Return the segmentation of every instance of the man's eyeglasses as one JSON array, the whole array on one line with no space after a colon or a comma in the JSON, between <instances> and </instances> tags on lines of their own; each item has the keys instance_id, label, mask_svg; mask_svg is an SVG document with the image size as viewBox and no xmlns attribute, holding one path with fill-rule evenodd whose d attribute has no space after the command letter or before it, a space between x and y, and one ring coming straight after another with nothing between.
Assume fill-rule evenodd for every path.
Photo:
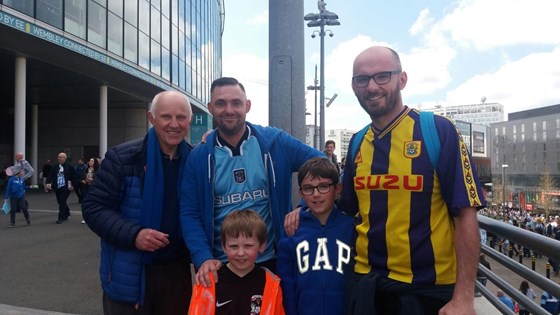
<instances>
[{"instance_id":1,"label":"man's eyeglasses","mask_svg":"<svg viewBox=\"0 0 560 315\"><path fill-rule=\"evenodd\" d=\"M309 185L305 185L300 188L301 193L308 196L313 194L316 188L318 192L322 194L326 194L327 193L331 190L331 186L334 186L334 183L326 184L328 183L323 183L316 186Z\"/></svg>"},{"instance_id":2,"label":"man's eyeglasses","mask_svg":"<svg viewBox=\"0 0 560 315\"><path fill-rule=\"evenodd\" d=\"M401 70L396 70L394 71L385 71L376 73L372 75L363 75L355 76L351 79L353 83L356 87L363 88L368 86L371 79L378 85L383 85L389 83L393 74L396 74L402 72Z\"/></svg>"}]
</instances>

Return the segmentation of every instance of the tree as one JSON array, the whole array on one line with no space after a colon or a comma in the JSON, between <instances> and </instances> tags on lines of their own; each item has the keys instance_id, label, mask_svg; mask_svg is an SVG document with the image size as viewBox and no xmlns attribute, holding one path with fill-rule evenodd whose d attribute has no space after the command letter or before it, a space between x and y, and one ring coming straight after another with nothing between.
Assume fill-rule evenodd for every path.
<instances>
[{"instance_id":1,"label":"tree","mask_svg":"<svg viewBox=\"0 0 560 315\"><path fill-rule=\"evenodd\" d=\"M548 168L545 168L542 174L539 179L539 189L541 193L541 202L544 209L547 220L549 216L554 204L552 192L557 190L555 180L552 176Z\"/></svg>"}]
</instances>

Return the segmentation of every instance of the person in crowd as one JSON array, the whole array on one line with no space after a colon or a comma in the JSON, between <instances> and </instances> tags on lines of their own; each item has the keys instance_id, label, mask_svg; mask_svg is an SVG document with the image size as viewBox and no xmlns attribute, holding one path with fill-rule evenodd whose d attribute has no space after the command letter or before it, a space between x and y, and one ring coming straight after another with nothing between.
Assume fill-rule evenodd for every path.
<instances>
[{"instance_id":1,"label":"person in crowd","mask_svg":"<svg viewBox=\"0 0 560 315\"><path fill-rule=\"evenodd\" d=\"M68 220L70 213L70 209L67 203L68 198L70 194L74 189L74 185L77 180L74 167L69 163L67 163L67 156L65 152L60 152L57 157L59 163L52 167L51 171L47 180L47 190L53 189L55 192L57 201L59 208L58 218L55 224L60 224Z\"/></svg>"},{"instance_id":2,"label":"person in crowd","mask_svg":"<svg viewBox=\"0 0 560 315\"><path fill-rule=\"evenodd\" d=\"M98 161L96 158L92 157L88 160L87 166L81 177L81 182L83 185L83 197L85 197L94 181L96 176L96 173L99 167Z\"/></svg>"},{"instance_id":3,"label":"person in crowd","mask_svg":"<svg viewBox=\"0 0 560 315\"><path fill-rule=\"evenodd\" d=\"M87 166L83 173L82 174L80 181L82 185L82 198L85 198L91 186L92 185L96 175L96 173L99 167L98 161L95 157L91 157L88 161ZM85 224L85 220L82 220L81 224Z\"/></svg>"},{"instance_id":4,"label":"person in crowd","mask_svg":"<svg viewBox=\"0 0 560 315\"><path fill-rule=\"evenodd\" d=\"M174 91L163 91L154 97L147 117L153 126L145 137L118 145L108 150L82 203L82 215L90 229L101 238L100 276L103 290L103 307L105 314L187 314L192 291L190 265L190 256L183 240L179 220L179 189L180 177L192 147L184 140L188 133L192 118L192 108L185 94Z\"/></svg>"},{"instance_id":5,"label":"person in crowd","mask_svg":"<svg viewBox=\"0 0 560 315\"><path fill-rule=\"evenodd\" d=\"M558 315L559 313L559 301L557 298L546 291L543 290L541 297L540 305L547 311L553 315Z\"/></svg>"},{"instance_id":6,"label":"person in crowd","mask_svg":"<svg viewBox=\"0 0 560 315\"><path fill-rule=\"evenodd\" d=\"M15 163L12 167L12 173L14 174L18 174L22 169L24 172L22 179L25 181L32 177L35 172L33 168L28 161L24 159L24 153L22 152L17 152L15 155Z\"/></svg>"},{"instance_id":7,"label":"person in crowd","mask_svg":"<svg viewBox=\"0 0 560 315\"><path fill-rule=\"evenodd\" d=\"M339 173L335 166L328 158L317 157L309 160L303 164L298 173L299 193L306 205L300 211L299 227L295 235L288 237L283 237L278 244L278 254L277 269L280 276L284 299L284 308L287 315L324 315L328 314L337 315L344 313L345 294L347 275L351 272L350 268L353 230L353 219L340 211L335 204L335 200L340 192Z\"/></svg>"},{"instance_id":8,"label":"person in crowd","mask_svg":"<svg viewBox=\"0 0 560 315\"><path fill-rule=\"evenodd\" d=\"M46 186L47 180L52 168L51 160L49 159L47 159L43 165L42 168L41 173L42 179L43 189L45 193L48 193L49 191Z\"/></svg>"},{"instance_id":9,"label":"person in crowd","mask_svg":"<svg viewBox=\"0 0 560 315\"><path fill-rule=\"evenodd\" d=\"M78 161L78 165L75 166L76 177L79 179L76 184L75 187L75 191L78 198L78 203L82 203L83 199L83 195L84 185L81 180L84 174L84 173L88 166L85 162L84 157L80 157Z\"/></svg>"},{"instance_id":10,"label":"person in crowd","mask_svg":"<svg viewBox=\"0 0 560 315\"><path fill-rule=\"evenodd\" d=\"M338 161L337 156L334 152L336 148L336 144L334 140L327 140L325 143L325 148L324 153L327 158L336 166L338 172L340 173L340 168L338 165Z\"/></svg>"},{"instance_id":11,"label":"person in crowd","mask_svg":"<svg viewBox=\"0 0 560 315\"><path fill-rule=\"evenodd\" d=\"M520 291L531 300L535 300L536 296L536 295L532 288L531 288L526 280L523 280L520 285L519 290ZM519 315L528 315L531 313L523 307L520 303L519 308Z\"/></svg>"},{"instance_id":12,"label":"person in crowd","mask_svg":"<svg viewBox=\"0 0 560 315\"><path fill-rule=\"evenodd\" d=\"M206 141L195 148L189 157L181 187L181 221L184 238L191 253L194 266L198 271L195 278L197 283L210 284L209 273L217 280L218 276L216 272L227 259L226 254L221 245L221 227L225 216L233 210L242 209L252 209L261 215L267 226L267 245L264 251L257 259L257 264L275 272L276 256L275 247L283 231L284 215L292 209L291 195L292 174L308 159L317 156L324 156L321 152L308 146L281 130L273 127L264 127L246 122L246 115L251 108L251 102L247 99L244 86L234 78L224 77L214 81L211 86L211 100L208 104L208 110L213 115L217 129L207 135Z\"/></svg>"},{"instance_id":13,"label":"person in crowd","mask_svg":"<svg viewBox=\"0 0 560 315\"><path fill-rule=\"evenodd\" d=\"M505 296L503 291L498 289L497 293L496 294L498 299L508 307L511 311L515 311L514 303L513 302L509 297Z\"/></svg>"},{"instance_id":14,"label":"person in crowd","mask_svg":"<svg viewBox=\"0 0 560 315\"><path fill-rule=\"evenodd\" d=\"M366 132L357 144L358 152L345 162L341 208L356 217L355 261L354 271L351 275L347 314L395 314L397 309L404 314L474 314L474 284L478 262L480 239L476 212L486 205L472 160L467 148L453 123L445 117L436 115L433 122L441 147L437 164L433 163L425 146L425 137L421 129L419 112L403 105L401 90L405 88L408 78L395 51L387 47L374 46L362 51L353 62L352 88L361 106L370 115L371 123ZM350 142L350 149L356 139L355 135Z\"/></svg>"},{"instance_id":15,"label":"person in crowd","mask_svg":"<svg viewBox=\"0 0 560 315\"><path fill-rule=\"evenodd\" d=\"M25 170L21 168L18 173L12 175L8 181L5 193L4 194L5 202L10 202L10 223L8 227L11 228L15 226L16 213L21 211L26 219L27 225L31 224L30 216L28 210L28 204L25 198L25 189L30 187L25 185L25 181L24 178L25 174Z\"/></svg>"},{"instance_id":16,"label":"person in crowd","mask_svg":"<svg viewBox=\"0 0 560 315\"><path fill-rule=\"evenodd\" d=\"M487 278L478 268L477 273L477 281L481 283L482 285L486 286L487 280ZM486 260L485 255L481 253L479 257L479 263L488 269L491 270L491 266L489 262ZM475 288L475 296L482 296L482 294L478 291L476 287Z\"/></svg>"},{"instance_id":17,"label":"person in crowd","mask_svg":"<svg viewBox=\"0 0 560 315\"><path fill-rule=\"evenodd\" d=\"M280 315L284 314L282 299L282 290L280 286L280 279L271 271L263 267L257 267L255 263L258 255L264 251L266 247L267 227L261 216L252 210L236 210L229 213L223 221L221 236L222 246L227 257L227 262L224 268L218 270L219 279L217 283L210 281L210 287L204 287L201 283L194 286L189 313L193 315L208 314L261 314ZM211 272L208 277L213 281L213 276Z\"/></svg>"}]
</instances>

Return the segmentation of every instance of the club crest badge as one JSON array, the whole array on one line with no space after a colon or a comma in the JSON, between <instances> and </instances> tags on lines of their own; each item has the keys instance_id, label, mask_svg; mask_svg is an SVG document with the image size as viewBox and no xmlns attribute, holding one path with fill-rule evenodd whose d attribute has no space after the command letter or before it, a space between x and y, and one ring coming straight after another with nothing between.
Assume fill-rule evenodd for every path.
<instances>
[{"instance_id":1,"label":"club crest badge","mask_svg":"<svg viewBox=\"0 0 560 315\"><path fill-rule=\"evenodd\" d=\"M421 142L419 141L406 141L404 147L404 153L405 157L410 158L415 158L419 156L421 151Z\"/></svg>"},{"instance_id":2,"label":"club crest badge","mask_svg":"<svg viewBox=\"0 0 560 315\"><path fill-rule=\"evenodd\" d=\"M238 170L233 170L234 179L235 183L244 183L246 180L246 176L245 169L236 169Z\"/></svg>"}]
</instances>

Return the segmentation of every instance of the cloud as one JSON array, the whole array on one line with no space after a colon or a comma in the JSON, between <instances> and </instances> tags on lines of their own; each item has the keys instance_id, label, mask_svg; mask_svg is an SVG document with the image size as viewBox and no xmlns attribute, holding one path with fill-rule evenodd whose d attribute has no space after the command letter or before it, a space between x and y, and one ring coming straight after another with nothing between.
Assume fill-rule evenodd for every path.
<instances>
[{"instance_id":1,"label":"cloud","mask_svg":"<svg viewBox=\"0 0 560 315\"><path fill-rule=\"evenodd\" d=\"M507 113L549 105L560 104L560 59L560 45L553 50L548 52L534 53L506 64L494 72L475 76L465 82L455 89L447 93L447 101L456 104L477 103L482 96L486 97L488 102L497 102L503 105Z\"/></svg>"},{"instance_id":2,"label":"cloud","mask_svg":"<svg viewBox=\"0 0 560 315\"><path fill-rule=\"evenodd\" d=\"M264 26L262 25L268 26L269 16L269 12L267 9L259 14L251 18L247 21L248 24L252 26Z\"/></svg>"},{"instance_id":3,"label":"cloud","mask_svg":"<svg viewBox=\"0 0 560 315\"><path fill-rule=\"evenodd\" d=\"M222 72L223 76L235 77L243 84L247 93L247 97L251 100L252 105L250 111L247 115L247 120L253 123L264 125L268 125L268 58L262 58L255 55L246 54L223 55L223 68Z\"/></svg>"},{"instance_id":4,"label":"cloud","mask_svg":"<svg viewBox=\"0 0 560 315\"><path fill-rule=\"evenodd\" d=\"M430 10L428 9L423 9L420 13L415 23L411 26L409 30L412 36L416 35L424 30L427 25L432 24L434 20L430 15Z\"/></svg>"},{"instance_id":5,"label":"cloud","mask_svg":"<svg viewBox=\"0 0 560 315\"><path fill-rule=\"evenodd\" d=\"M473 47L478 50L488 50L498 47L523 44L556 44L560 42L560 19L557 18L560 11L560 2L556 0L463 0L451 13L444 17L441 23L442 29L449 33L452 39L459 45L463 47Z\"/></svg>"}]
</instances>

